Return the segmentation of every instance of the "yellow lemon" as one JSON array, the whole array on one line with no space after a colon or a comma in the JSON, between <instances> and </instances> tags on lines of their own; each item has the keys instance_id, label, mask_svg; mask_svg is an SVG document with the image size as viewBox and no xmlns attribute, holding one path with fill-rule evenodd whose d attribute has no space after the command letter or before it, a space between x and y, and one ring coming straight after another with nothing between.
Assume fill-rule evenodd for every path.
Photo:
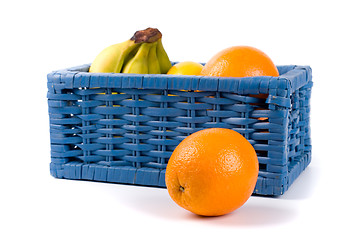
<instances>
[{"instance_id":1,"label":"yellow lemon","mask_svg":"<svg viewBox=\"0 0 354 240\"><path fill-rule=\"evenodd\" d=\"M190 61L183 61L185 62L180 62L172 66L168 72L167 73L167 74L180 75L200 75L201 69L202 71L203 66L202 64Z\"/></svg>"}]
</instances>

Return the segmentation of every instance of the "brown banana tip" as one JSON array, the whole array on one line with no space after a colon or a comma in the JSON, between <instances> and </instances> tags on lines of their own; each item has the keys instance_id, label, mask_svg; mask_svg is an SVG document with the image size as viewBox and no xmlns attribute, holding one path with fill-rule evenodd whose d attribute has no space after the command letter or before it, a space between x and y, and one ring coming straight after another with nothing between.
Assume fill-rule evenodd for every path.
<instances>
[{"instance_id":1,"label":"brown banana tip","mask_svg":"<svg viewBox=\"0 0 354 240\"><path fill-rule=\"evenodd\" d=\"M162 33L156 28L146 28L148 29L136 31L131 39L132 40L136 43L150 43L155 42L161 38L162 37Z\"/></svg>"}]
</instances>

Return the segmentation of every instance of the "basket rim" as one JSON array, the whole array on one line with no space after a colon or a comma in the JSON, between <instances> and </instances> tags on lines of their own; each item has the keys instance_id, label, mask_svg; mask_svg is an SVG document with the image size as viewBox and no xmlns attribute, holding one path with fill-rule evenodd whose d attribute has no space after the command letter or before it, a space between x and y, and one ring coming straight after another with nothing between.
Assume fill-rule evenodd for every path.
<instances>
[{"instance_id":1,"label":"basket rim","mask_svg":"<svg viewBox=\"0 0 354 240\"><path fill-rule=\"evenodd\" d=\"M56 87L72 89L75 88L95 88L99 87L108 88L128 88L151 89L176 90L192 90L207 91L228 92L240 94L269 94L271 89L278 89L287 91L290 94L312 81L312 70L310 66L294 65L277 65L280 74L279 77L264 76L248 77L223 77L201 76L174 75L160 74L137 74L115 73L93 73L87 72L91 64L85 64L79 66L53 71L47 75L48 87ZM172 62L174 65L176 62Z\"/></svg>"}]
</instances>

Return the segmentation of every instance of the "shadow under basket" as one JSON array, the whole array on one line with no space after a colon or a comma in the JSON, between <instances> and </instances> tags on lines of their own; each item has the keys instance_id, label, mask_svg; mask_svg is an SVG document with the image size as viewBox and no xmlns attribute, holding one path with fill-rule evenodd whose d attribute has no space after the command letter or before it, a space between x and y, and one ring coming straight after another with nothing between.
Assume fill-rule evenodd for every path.
<instances>
[{"instance_id":1,"label":"shadow under basket","mask_svg":"<svg viewBox=\"0 0 354 240\"><path fill-rule=\"evenodd\" d=\"M312 73L310 67L292 65L278 66L280 77L267 77L223 78L199 76L186 76L155 74L88 73L88 64L53 72L47 75L50 128L51 154L50 172L55 178L75 179L149 186L165 187L165 170L169 159L175 147L186 137L192 133L207 128L230 128L242 134L253 146L258 156L260 170L254 194L261 195L282 195L311 161L310 121L310 99L312 84Z\"/></svg>"}]
</instances>

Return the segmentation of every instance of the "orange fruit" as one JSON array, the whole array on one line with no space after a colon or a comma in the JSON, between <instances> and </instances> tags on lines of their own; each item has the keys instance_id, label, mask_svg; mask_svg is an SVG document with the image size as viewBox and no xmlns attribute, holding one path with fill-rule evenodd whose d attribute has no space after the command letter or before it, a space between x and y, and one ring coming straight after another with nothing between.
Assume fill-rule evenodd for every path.
<instances>
[{"instance_id":1,"label":"orange fruit","mask_svg":"<svg viewBox=\"0 0 354 240\"><path fill-rule=\"evenodd\" d=\"M168 72L167 73L167 74L180 75L200 75L201 69L202 71L203 66L202 64L190 61L183 61L185 62L180 62L172 66Z\"/></svg>"},{"instance_id":2,"label":"orange fruit","mask_svg":"<svg viewBox=\"0 0 354 240\"><path fill-rule=\"evenodd\" d=\"M165 180L168 192L172 199L180 206L196 214L204 216L217 216L229 213L242 206L250 197L255 187L258 175L259 167L256 153L252 145L240 134L233 130L220 128L209 128L192 134L184 139L174 150L168 162L165 175Z\"/></svg>"},{"instance_id":3,"label":"orange fruit","mask_svg":"<svg viewBox=\"0 0 354 240\"><path fill-rule=\"evenodd\" d=\"M208 76L231 77L242 77L265 76L279 76L279 73L276 67L270 58L263 52L256 48L247 46L235 46L228 48L221 51L212 57L206 64L201 71L201 75Z\"/></svg>"}]
</instances>

